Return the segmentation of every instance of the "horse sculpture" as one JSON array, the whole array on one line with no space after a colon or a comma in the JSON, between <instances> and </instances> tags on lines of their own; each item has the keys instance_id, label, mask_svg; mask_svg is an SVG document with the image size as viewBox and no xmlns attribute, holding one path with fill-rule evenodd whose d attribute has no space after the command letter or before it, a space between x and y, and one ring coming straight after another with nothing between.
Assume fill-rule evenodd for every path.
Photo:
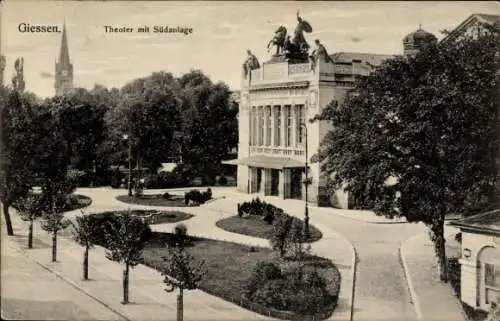
<instances>
[{"instance_id":1,"label":"horse sculpture","mask_svg":"<svg viewBox=\"0 0 500 321\"><path fill-rule=\"evenodd\" d=\"M281 26L275 31L275 35L273 39L269 42L267 46L268 52L269 52L271 46L276 46L276 56L284 53L285 45L285 41L287 37L287 29L283 26Z\"/></svg>"}]
</instances>

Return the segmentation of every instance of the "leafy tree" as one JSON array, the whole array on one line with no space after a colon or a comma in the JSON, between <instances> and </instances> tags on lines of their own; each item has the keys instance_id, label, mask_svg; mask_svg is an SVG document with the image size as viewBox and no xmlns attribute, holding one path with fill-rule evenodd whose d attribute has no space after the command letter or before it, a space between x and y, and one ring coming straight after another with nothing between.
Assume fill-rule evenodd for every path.
<instances>
[{"instance_id":1,"label":"leafy tree","mask_svg":"<svg viewBox=\"0 0 500 321\"><path fill-rule=\"evenodd\" d=\"M95 245L96 239L97 226L95 225L96 221L92 217L88 216L82 211L82 216L76 217L76 224L72 222L71 223L73 227L73 237L76 242L85 248L84 252L83 265L83 279L88 280L89 253L89 250Z\"/></svg>"},{"instance_id":2,"label":"leafy tree","mask_svg":"<svg viewBox=\"0 0 500 321\"><path fill-rule=\"evenodd\" d=\"M188 164L193 165L198 172L209 176L213 179L220 171L220 161L226 158L232 148L236 147L238 142L237 131L237 116L238 111L230 99L231 93L228 87L222 83L215 84L199 70L194 70L180 77L179 82L182 89L182 135L178 138L182 141L179 144L188 148L183 148L182 158Z\"/></svg>"},{"instance_id":3,"label":"leafy tree","mask_svg":"<svg viewBox=\"0 0 500 321\"><path fill-rule=\"evenodd\" d=\"M0 123L2 157L0 159L0 197L2 204L6 225L8 235L14 235L9 210L11 205L21 198L26 196L33 182L33 171L31 159L32 159L33 148L37 143L37 135L32 130L36 115L36 108L33 108L36 102L36 97L33 95L10 89L6 87L0 87L0 106L1 118Z\"/></svg>"},{"instance_id":4,"label":"leafy tree","mask_svg":"<svg viewBox=\"0 0 500 321\"><path fill-rule=\"evenodd\" d=\"M122 213L117 219L115 223L109 223L109 227L104 229L107 246L106 257L110 260L125 264L125 268L123 272L123 299L122 304L129 304L129 268L135 266L140 263L143 250L147 242L151 235L151 231L148 225L144 223L139 219L129 213Z\"/></svg>"},{"instance_id":5,"label":"leafy tree","mask_svg":"<svg viewBox=\"0 0 500 321\"><path fill-rule=\"evenodd\" d=\"M50 197L53 201L52 206L52 210L44 212L42 216L42 222L41 227L46 231L52 233L52 262L57 262L57 238L59 231L60 231L66 228L70 225L70 221L64 218L64 213L61 212L59 207L56 204L55 197Z\"/></svg>"},{"instance_id":6,"label":"leafy tree","mask_svg":"<svg viewBox=\"0 0 500 321\"><path fill-rule=\"evenodd\" d=\"M175 289L179 289L179 293L177 299L177 321L183 321L183 290L192 290L196 289L206 272L204 268L204 262L196 264L193 256L184 251L182 247L175 247L170 249L170 253L169 256L164 258L165 264L166 262L162 275L165 277L163 282L167 285L166 292L173 292Z\"/></svg>"},{"instance_id":7,"label":"leafy tree","mask_svg":"<svg viewBox=\"0 0 500 321\"><path fill-rule=\"evenodd\" d=\"M445 245L443 230L445 216L449 213L471 213L484 209L493 198L497 173L499 141L499 71L500 61L498 32L494 31L476 39L466 38L459 41L428 48L413 58L396 58L385 63L369 77L360 80L342 105L331 102L316 119L328 122L333 128L325 137L315 158L322 163L321 169L332 179L329 183L332 188L343 188L353 195L357 206L373 208L376 213L391 218L398 216L406 217L409 222L424 222L431 230L440 267L440 276L443 281L447 281Z\"/></svg>"},{"instance_id":8,"label":"leafy tree","mask_svg":"<svg viewBox=\"0 0 500 321\"><path fill-rule=\"evenodd\" d=\"M28 248L33 248L33 224L36 219L42 216L43 214L39 196L31 194L24 197L20 199L16 202L16 206L19 211L19 213L23 220L29 221L28 244Z\"/></svg>"},{"instance_id":9,"label":"leafy tree","mask_svg":"<svg viewBox=\"0 0 500 321\"><path fill-rule=\"evenodd\" d=\"M178 121L179 109L179 102L176 93L177 83L170 73L154 73L146 78L137 79L125 85L120 92L120 101L118 106L115 110L113 118L116 124L116 133L120 137L124 134L128 134L131 145L134 158L139 167L146 166L154 173L166 158L168 149L171 144Z\"/></svg>"}]
</instances>

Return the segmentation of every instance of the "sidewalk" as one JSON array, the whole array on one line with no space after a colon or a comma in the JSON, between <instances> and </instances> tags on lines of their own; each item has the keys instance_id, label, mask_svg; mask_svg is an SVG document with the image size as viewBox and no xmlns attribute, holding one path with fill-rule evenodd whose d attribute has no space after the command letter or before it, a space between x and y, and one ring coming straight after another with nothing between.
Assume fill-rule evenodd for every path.
<instances>
[{"instance_id":1,"label":"sidewalk","mask_svg":"<svg viewBox=\"0 0 500 321\"><path fill-rule=\"evenodd\" d=\"M105 258L103 248L97 247L90 252L89 281L83 281L81 276L83 249L71 240L61 237L58 241L58 262L51 262L50 239L49 235L36 224L35 229L36 240L34 249L26 250L26 228L15 212L11 211L12 220L18 234L24 236L5 237L10 248L21 252L29 261L37 263L57 276L72 286L64 289L50 286L44 276L31 281L38 284L39 289L52 297L60 298L61 303L65 303L62 298L69 297L69 289L76 289L85 294L86 301L91 297L95 304L99 305L109 313L103 317L98 318L94 315L93 319L158 320L176 320L176 293L165 293L160 273L153 269L140 265L132 269L130 273L130 305L121 305L122 293L122 266ZM198 290L186 292L184 299L184 314L185 320L201 321L208 320L270 320L270 319L252 312L213 296ZM80 297L71 303L85 312L89 303L84 301ZM5 291L7 297L12 296L12 292L19 291L12 287L2 289L2 299ZM53 313L65 308L59 306L54 307ZM88 319L93 317L88 314L78 318ZM9 316L9 311L4 310L5 316ZM51 315L46 315L47 318L55 318ZM30 305L22 308L29 310ZM2 250L2 257L7 254ZM10 262L15 265L15 260Z\"/></svg>"},{"instance_id":2,"label":"sidewalk","mask_svg":"<svg viewBox=\"0 0 500 321\"><path fill-rule=\"evenodd\" d=\"M410 291L417 315L417 319L423 321L466 321L459 299L455 296L452 288L449 283L442 283L437 272L437 261L434 252L434 247L427 233L423 233L410 238L402 243L400 250L401 259L407 278ZM460 252L458 243L454 240L454 235L459 231L449 227L445 230L447 250L446 248L447 256L457 256Z\"/></svg>"}]
</instances>

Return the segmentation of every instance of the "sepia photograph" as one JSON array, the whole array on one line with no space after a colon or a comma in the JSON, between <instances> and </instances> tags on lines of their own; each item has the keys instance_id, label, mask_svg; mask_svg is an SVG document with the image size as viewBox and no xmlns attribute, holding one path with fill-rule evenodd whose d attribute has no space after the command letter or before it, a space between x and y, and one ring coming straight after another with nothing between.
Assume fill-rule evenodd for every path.
<instances>
[{"instance_id":1,"label":"sepia photograph","mask_svg":"<svg viewBox=\"0 0 500 321\"><path fill-rule=\"evenodd\" d=\"M1 320L247 321L254 320L331 321L500 321L500 2L492 1L250 1L0 0L0 98Z\"/></svg>"}]
</instances>

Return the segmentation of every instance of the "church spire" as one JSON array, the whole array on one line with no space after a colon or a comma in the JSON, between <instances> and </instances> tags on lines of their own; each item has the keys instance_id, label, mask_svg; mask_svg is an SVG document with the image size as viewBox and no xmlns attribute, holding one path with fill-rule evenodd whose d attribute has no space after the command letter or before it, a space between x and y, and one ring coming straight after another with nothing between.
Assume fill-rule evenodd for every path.
<instances>
[{"instance_id":1,"label":"church spire","mask_svg":"<svg viewBox=\"0 0 500 321\"><path fill-rule=\"evenodd\" d=\"M63 31L61 41L61 45L59 59L59 63L64 66L68 66L70 64L69 51L68 47L67 34L65 21L64 20Z\"/></svg>"},{"instance_id":2,"label":"church spire","mask_svg":"<svg viewBox=\"0 0 500 321\"><path fill-rule=\"evenodd\" d=\"M70 61L66 25L64 20L60 51L58 60L55 64L55 87L56 95L60 95L65 93L73 89L73 66Z\"/></svg>"}]
</instances>

